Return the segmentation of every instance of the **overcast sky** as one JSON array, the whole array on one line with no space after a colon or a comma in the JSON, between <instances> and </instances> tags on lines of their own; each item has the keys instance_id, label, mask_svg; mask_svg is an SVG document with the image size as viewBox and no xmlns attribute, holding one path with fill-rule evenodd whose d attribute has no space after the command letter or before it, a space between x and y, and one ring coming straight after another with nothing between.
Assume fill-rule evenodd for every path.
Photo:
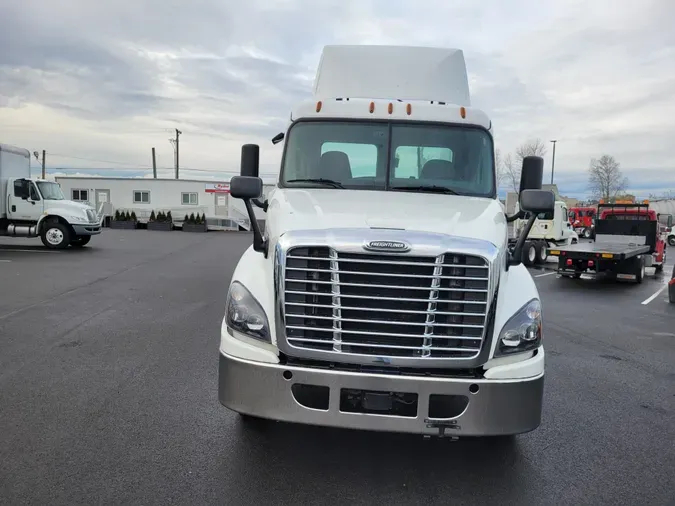
<instances>
[{"instance_id":1,"label":"overcast sky","mask_svg":"<svg viewBox=\"0 0 675 506\"><path fill-rule=\"evenodd\" d=\"M309 96L322 45L338 43L371 43L458 47L464 50L470 78L473 105L484 109L493 119L497 146L507 153L529 138L556 139L556 180L565 194L584 193L589 159L607 153L615 156L637 192L675 190L675 2L671 0L548 0L544 1L362 0L1 0L0 11L0 142L48 152L47 167L69 167L93 174L92 168L114 168L138 175L138 168L151 168L151 147L156 146L159 167L172 167L174 150L168 140L174 127L181 129L180 155L185 178L228 177L238 170L240 146L247 142L261 143L262 173L275 174L282 145L272 146L270 138L285 127L292 104ZM546 170L550 172L551 148L546 155Z\"/></svg>"}]
</instances>

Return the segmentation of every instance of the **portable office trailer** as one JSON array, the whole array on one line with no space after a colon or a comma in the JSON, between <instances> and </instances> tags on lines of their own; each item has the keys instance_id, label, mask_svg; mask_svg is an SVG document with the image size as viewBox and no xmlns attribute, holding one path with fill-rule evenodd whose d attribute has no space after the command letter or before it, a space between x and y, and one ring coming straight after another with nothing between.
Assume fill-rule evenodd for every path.
<instances>
[{"instance_id":1,"label":"portable office trailer","mask_svg":"<svg viewBox=\"0 0 675 506\"><path fill-rule=\"evenodd\" d=\"M236 228L240 225L248 229L248 219L244 209L240 209L241 202L229 197L229 182L201 180L99 177L81 177L59 176L55 180L61 185L65 197L75 201L88 202L98 210L102 209L105 217L113 217L116 210L134 212L140 222L145 222L149 219L151 212L170 211L175 222L181 224L185 215L196 214L205 214L210 228ZM262 221L265 217L264 212L256 207L256 214ZM275 185L264 185L265 196Z\"/></svg>"}]
</instances>

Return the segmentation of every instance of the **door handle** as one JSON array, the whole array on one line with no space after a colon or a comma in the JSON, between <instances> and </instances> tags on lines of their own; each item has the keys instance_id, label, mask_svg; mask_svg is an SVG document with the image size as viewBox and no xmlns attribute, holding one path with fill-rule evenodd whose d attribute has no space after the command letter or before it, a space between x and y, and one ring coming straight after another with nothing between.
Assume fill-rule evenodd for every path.
<instances>
[{"instance_id":1,"label":"door handle","mask_svg":"<svg viewBox=\"0 0 675 506\"><path fill-rule=\"evenodd\" d=\"M16 207L17 206L13 205L11 206L11 210L13 213L16 212Z\"/></svg>"}]
</instances>

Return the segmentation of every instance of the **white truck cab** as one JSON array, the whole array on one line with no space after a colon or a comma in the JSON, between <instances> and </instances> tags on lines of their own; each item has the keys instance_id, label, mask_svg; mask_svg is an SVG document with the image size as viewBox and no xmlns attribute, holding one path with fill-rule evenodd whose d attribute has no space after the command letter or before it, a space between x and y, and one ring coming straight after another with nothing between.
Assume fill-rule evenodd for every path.
<instances>
[{"instance_id":1,"label":"white truck cab","mask_svg":"<svg viewBox=\"0 0 675 506\"><path fill-rule=\"evenodd\" d=\"M547 248L550 248L578 243L579 237L569 221L567 205L564 201L555 201L554 211L539 214L531 229L523 246L522 261L527 266L537 265L546 262L548 257ZM511 240L511 244L515 245L520 234L527 224L527 219L522 218L515 221L514 236ZM516 205L516 209L518 212L520 206Z\"/></svg>"},{"instance_id":2,"label":"white truck cab","mask_svg":"<svg viewBox=\"0 0 675 506\"><path fill-rule=\"evenodd\" d=\"M30 170L30 154L28 150L0 144L0 235L19 237L40 237L47 248L60 249L70 246L81 247L88 243L92 235L100 234L102 221L91 206L65 199L59 184L48 180L31 177Z\"/></svg>"},{"instance_id":3,"label":"white truck cab","mask_svg":"<svg viewBox=\"0 0 675 506\"><path fill-rule=\"evenodd\" d=\"M221 331L219 377L219 401L246 419L268 419L327 426L448 436L506 436L531 431L540 425L543 398L544 364L541 303L536 286L520 259L524 242L537 214L554 211L554 193L541 190L543 159L528 156L523 163L519 206L532 214L512 254L508 246L508 223L522 217L522 213L507 218L497 195L491 122L486 113L471 107L463 53L455 49L385 46L326 46L318 68L313 99L295 107L287 131L274 137L273 144L285 141L278 184L262 202L257 144L242 147L241 175L231 179L231 195L244 201L253 227L253 244L242 255L231 279ZM254 204L267 212L264 236L253 212Z\"/></svg>"}]
</instances>

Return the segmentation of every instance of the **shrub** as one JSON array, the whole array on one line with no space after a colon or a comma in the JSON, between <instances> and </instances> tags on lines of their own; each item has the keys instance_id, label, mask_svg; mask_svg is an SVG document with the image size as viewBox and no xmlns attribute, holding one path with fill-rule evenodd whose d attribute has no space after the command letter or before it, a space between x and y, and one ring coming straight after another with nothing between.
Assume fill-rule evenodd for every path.
<instances>
[{"instance_id":1,"label":"shrub","mask_svg":"<svg viewBox=\"0 0 675 506\"><path fill-rule=\"evenodd\" d=\"M126 211L126 213L125 217L126 221L131 221L131 215L129 211Z\"/></svg>"},{"instance_id":2,"label":"shrub","mask_svg":"<svg viewBox=\"0 0 675 506\"><path fill-rule=\"evenodd\" d=\"M163 222L165 221L165 215L163 211L159 211L157 217L158 221Z\"/></svg>"},{"instance_id":3,"label":"shrub","mask_svg":"<svg viewBox=\"0 0 675 506\"><path fill-rule=\"evenodd\" d=\"M166 219L168 222L172 222L172 215L170 210L169 210L166 215Z\"/></svg>"},{"instance_id":4,"label":"shrub","mask_svg":"<svg viewBox=\"0 0 675 506\"><path fill-rule=\"evenodd\" d=\"M189 223L189 218L187 214L185 214L184 218L183 222L184 220L184 223Z\"/></svg>"},{"instance_id":5,"label":"shrub","mask_svg":"<svg viewBox=\"0 0 675 506\"><path fill-rule=\"evenodd\" d=\"M154 210L151 213L150 218L149 216L149 221L154 221L156 220L156 216Z\"/></svg>"},{"instance_id":6,"label":"shrub","mask_svg":"<svg viewBox=\"0 0 675 506\"><path fill-rule=\"evenodd\" d=\"M134 210L133 212L132 210L131 215L131 220L133 221L137 221L137 217Z\"/></svg>"},{"instance_id":7,"label":"shrub","mask_svg":"<svg viewBox=\"0 0 675 506\"><path fill-rule=\"evenodd\" d=\"M120 221L121 218L119 217L121 216L120 213L119 209L116 209L115 212L114 218L116 221Z\"/></svg>"},{"instance_id":8,"label":"shrub","mask_svg":"<svg viewBox=\"0 0 675 506\"><path fill-rule=\"evenodd\" d=\"M196 223L195 218L194 212L190 214L189 219L189 223L193 224Z\"/></svg>"},{"instance_id":9,"label":"shrub","mask_svg":"<svg viewBox=\"0 0 675 506\"><path fill-rule=\"evenodd\" d=\"M205 213L202 213L201 223L204 224L206 224L206 218Z\"/></svg>"}]
</instances>

